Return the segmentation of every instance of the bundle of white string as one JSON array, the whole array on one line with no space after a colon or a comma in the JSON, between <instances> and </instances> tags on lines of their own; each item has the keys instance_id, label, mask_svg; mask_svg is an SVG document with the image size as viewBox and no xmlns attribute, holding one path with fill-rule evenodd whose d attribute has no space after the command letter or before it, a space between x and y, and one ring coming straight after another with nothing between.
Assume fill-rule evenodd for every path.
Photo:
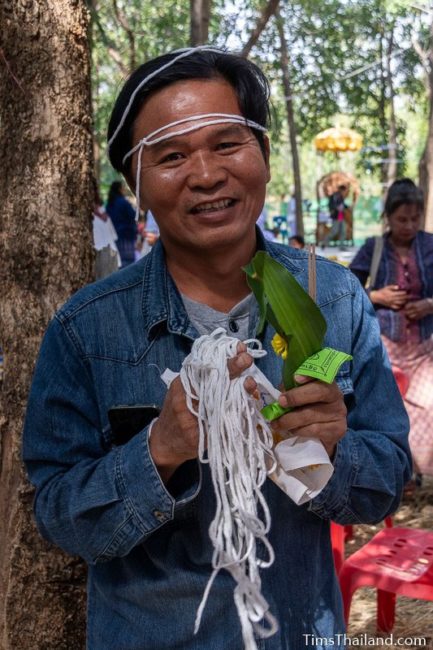
<instances>
[{"instance_id":1,"label":"bundle of white string","mask_svg":"<svg viewBox=\"0 0 433 650\"><path fill-rule=\"evenodd\" d=\"M269 531L271 522L269 509L260 489L269 473L273 472L275 462L271 429L261 414L257 400L244 389L245 376L230 379L226 361L237 354L238 340L227 336L222 328L218 328L210 335L201 337L194 342L191 353L184 361L180 375L187 397L188 408L198 419L200 436L199 443L199 458L202 463L208 463L216 496L216 513L208 531L214 548L212 560L213 571L206 588L196 616L195 634L199 628L202 614L214 579L221 569L226 569L236 581L234 599L240 619L245 649L256 650L254 632L261 638L269 637L276 632L278 625L261 591L259 568L267 568L274 562L274 552L266 536ZM248 354L255 358L266 355L259 341L247 340ZM266 550L266 558L257 558L257 541L261 541ZM248 347L253 342L257 348Z\"/></svg>"}]
</instances>

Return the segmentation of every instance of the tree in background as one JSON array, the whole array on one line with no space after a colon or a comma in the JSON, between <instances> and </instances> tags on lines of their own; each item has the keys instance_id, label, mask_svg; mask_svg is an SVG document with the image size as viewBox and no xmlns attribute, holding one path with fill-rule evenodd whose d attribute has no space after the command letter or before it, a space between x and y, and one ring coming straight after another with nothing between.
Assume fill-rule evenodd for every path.
<instances>
[{"instance_id":1,"label":"tree in background","mask_svg":"<svg viewBox=\"0 0 433 650\"><path fill-rule=\"evenodd\" d=\"M208 39L211 8L211 0L190 0L190 43L193 47L207 43Z\"/></svg>"},{"instance_id":2,"label":"tree in background","mask_svg":"<svg viewBox=\"0 0 433 650\"><path fill-rule=\"evenodd\" d=\"M424 193L425 199L425 222L424 227L428 232L433 232L433 3L431 3L428 9L425 9L429 19L429 25L427 29L421 29L418 36L414 34L412 41L414 48L418 55L422 64L425 75L425 86L428 103L428 129L426 141L419 165L419 178L420 186Z\"/></svg>"},{"instance_id":3,"label":"tree in background","mask_svg":"<svg viewBox=\"0 0 433 650\"><path fill-rule=\"evenodd\" d=\"M43 332L54 311L76 290L92 278L91 220L93 187L89 52L87 39L88 17L84 2L80 0L35 0L31 3L9 0L0 4L1 49L0 54L0 122L2 126L0 192L0 232L2 255L0 287L0 344L4 353L4 372L0 396L0 522L0 646L2 650L32 649L37 650L83 650L85 634L84 609L85 572L80 561L66 556L43 541L36 531L32 513L33 491L25 479L20 460L20 439L23 417L32 370Z\"/></svg>"},{"instance_id":4,"label":"tree in background","mask_svg":"<svg viewBox=\"0 0 433 650\"><path fill-rule=\"evenodd\" d=\"M284 30L284 24L279 10L277 10L276 15L277 30L279 35L280 43L280 59L282 79L286 108L289 135L291 151L294 186L295 209L296 225L296 234L300 236L304 237L304 228L302 208L302 187L299 158L297 139L297 131L291 81L291 62Z\"/></svg>"}]
</instances>

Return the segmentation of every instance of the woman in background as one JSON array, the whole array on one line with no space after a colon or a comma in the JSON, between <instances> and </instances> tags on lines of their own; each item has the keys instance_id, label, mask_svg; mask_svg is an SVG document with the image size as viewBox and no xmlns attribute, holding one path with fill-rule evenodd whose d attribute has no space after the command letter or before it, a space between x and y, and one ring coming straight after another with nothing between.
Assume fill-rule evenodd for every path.
<instances>
[{"instance_id":1,"label":"woman in background","mask_svg":"<svg viewBox=\"0 0 433 650\"><path fill-rule=\"evenodd\" d=\"M137 225L135 217L135 211L132 205L124 196L124 184L120 181L114 181L111 185L106 206L106 210L115 228L118 237L117 244L123 268L127 266L135 261L135 250L137 235Z\"/></svg>"},{"instance_id":2,"label":"woman in background","mask_svg":"<svg viewBox=\"0 0 433 650\"><path fill-rule=\"evenodd\" d=\"M387 349L392 365L401 368L410 381L405 397L405 405L409 415L411 425L409 439L414 462L417 484L421 484L422 474L433 475L433 339L433 235L420 230L424 204L421 190L408 178L395 181L389 188L384 207L384 215L387 221L387 230L383 237L383 245L376 276L368 290L379 320L383 341ZM366 240L349 267L365 287L369 276L377 238L373 237Z\"/></svg>"}]
</instances>

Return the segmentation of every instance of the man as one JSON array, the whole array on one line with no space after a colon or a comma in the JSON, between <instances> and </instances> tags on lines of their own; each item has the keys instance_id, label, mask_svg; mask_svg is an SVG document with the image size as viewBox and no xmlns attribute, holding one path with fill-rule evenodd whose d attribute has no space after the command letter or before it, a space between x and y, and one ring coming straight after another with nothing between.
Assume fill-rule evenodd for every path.
<instances>
[{"instance_id":1,"label":"man","mask_svg":"<svg viewBox=\"0 0 433 650\"><path fill-rule=\"evenodd\" d=\"M329 209L329 215L332 221L331 229L321 243L322 249L326 246L336 237L341 247L343 246L345 238L345 229L344 210L347 208L344 200L348 193L348 189L346 185L342 184L338 186L336 191L331 194L328 201Z\"/></svg>"},{"instance_id":2,"label":"man","mask_svg":"<svg viewBox=\"0 0 433 650\"><path fill-rule=\"evenodd\" d=\"M241 627L233 600L233 579L223 570L215 578L197 635L193 634L195 614L212 571L208 530L216 505L208 466L197 463L198 426L188 408L179 378L167 390L159 375L167 368L178 372L196 337L221 325L241 340L255 335L258 313L241 268L262 248L287 267L304 287L308 282L306 253L265 242L255 224L262 209L269 175L269 141L264 133L268 114L268 85L260 69L242 58L206 48L169 54L144 64L128 79L115 105L109 128L111 161L137 193L138 200L153 212L161 234L150 255L125 270L80 291L56 314L45 336L34 378L24 436L24 455L31 480L36 486L35 513L42 534L71 553L80 554L89 564L88 642L90 650L199 649L242 649ZM410 475L406 416L381 344L378 328L369 302L356 279L344 268L320 259L317 266L318 302L328 323L326 344L351 353L354 361L343 366L333 386L310 380L283 394L279 402L295 408L275 422L278 433L320 438L334 464L334 474L322 492L307 504L298 507L269 479L262 489L272 515L269 537L277 558L271 567L261 571L262 591L280 627L276 634L260 642L262 648L295 650L308 645L313 637L332 639L335 648L342 644L342 611L329 537L329 519L343 522L379 521L397 508L403 485ZM161 410L150 426L127 419L115 436L107 413L122 404L122 417L135 405L143 415L154 404ZM269 354L256 363L275 386L281 383L281 359L271 352L272 327L266 326L262 342ZM237 355L228 362L231 377L239 376L253 361L240 342ZM244 387L253 394L256 382L247 377Z\"/></svg>"}]
</instances>

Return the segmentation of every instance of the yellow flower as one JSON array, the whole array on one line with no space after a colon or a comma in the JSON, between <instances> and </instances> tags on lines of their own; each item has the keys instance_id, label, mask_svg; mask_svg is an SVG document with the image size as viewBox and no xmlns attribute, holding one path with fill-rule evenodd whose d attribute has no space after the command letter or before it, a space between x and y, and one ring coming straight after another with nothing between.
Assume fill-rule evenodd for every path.
<instances>
[{"instance_id":1,"label":"yellow flower","mask_svg":"<svg viewBox=\"0 0 433 650\"><path fill-rule=\"evenodd\" d=\"M273 348L275 352L283 358L283 360L286 360L288 355L288 345L285 339L276 333L273 338L271 342Z\"/></svg>"}]
</instances>

